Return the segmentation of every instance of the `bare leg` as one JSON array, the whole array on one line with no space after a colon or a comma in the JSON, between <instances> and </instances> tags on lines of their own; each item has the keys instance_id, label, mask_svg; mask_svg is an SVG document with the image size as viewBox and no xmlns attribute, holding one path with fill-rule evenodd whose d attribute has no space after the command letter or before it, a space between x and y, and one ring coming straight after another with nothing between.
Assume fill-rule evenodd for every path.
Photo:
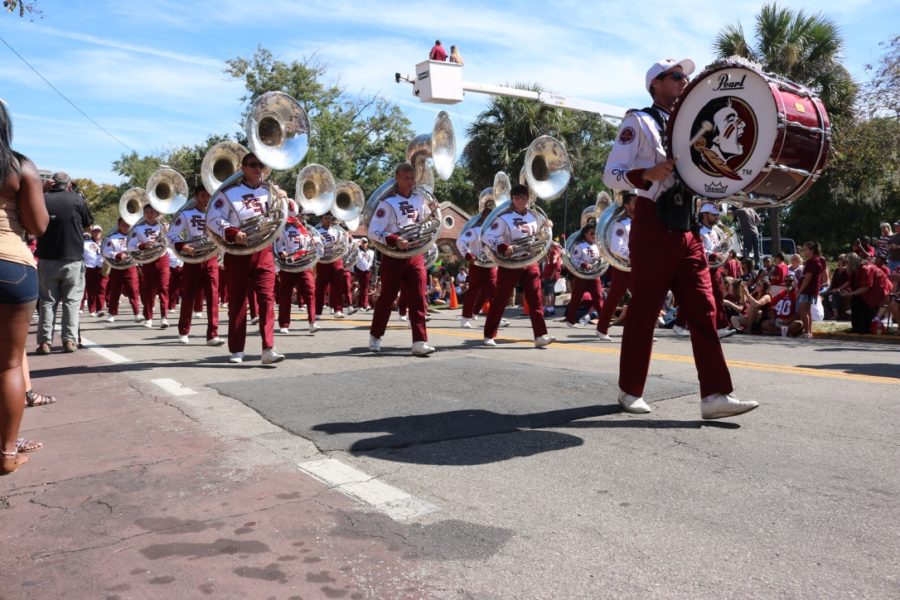
<instances>
[{"instance_id":1,"label":"bare leg","mask_svg":"<svg viewBox=\"0 0 900 600\"><path fill-rule=\"evenodd\" d=\"M0 305L0 339L8 340L8 344L0 344L0 447L3 453L0 463L0 475L9 473L28 460L25 456L16 456L16 442L24 410L25 382L23 375L23 358L28 329L36 302L30 302L25 304L15 305Z\"/></svg>"}]
</instances>

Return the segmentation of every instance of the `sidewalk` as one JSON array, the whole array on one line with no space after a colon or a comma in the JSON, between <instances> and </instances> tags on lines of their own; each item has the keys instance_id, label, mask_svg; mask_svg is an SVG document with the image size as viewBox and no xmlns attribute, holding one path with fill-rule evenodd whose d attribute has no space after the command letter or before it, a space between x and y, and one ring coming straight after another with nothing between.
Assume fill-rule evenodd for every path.
<instances>
[{"instance_id":1,"label":"sidewalk","mask_svg":"<svg viewBox=\"0 0 900 600\"><path fill-rule=\"evenodd\" d=\"M291 461L260 448L260 435L290 445L289 433L247 431L242 438L213 435L163 391L128 374L126 365L111 366L87 349L76 353L30 356L34 389L60 398L53 406L26 409L22 436L45 443L18 472L0 479L0 553L3 557L0 596L3 600L26 598L348 598L428 598L428 588L406 573L416 573L419 562L405 557L389 536L365 536L355 533L356 522L377 523L388 518L363 511L355 502L298 471Z\"/></svg>"}]
</instances>

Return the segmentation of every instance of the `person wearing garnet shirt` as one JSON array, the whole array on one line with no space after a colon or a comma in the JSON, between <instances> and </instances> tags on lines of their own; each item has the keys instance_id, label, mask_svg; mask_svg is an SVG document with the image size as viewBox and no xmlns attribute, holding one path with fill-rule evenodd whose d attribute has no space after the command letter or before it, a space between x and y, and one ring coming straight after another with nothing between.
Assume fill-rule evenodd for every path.
<instances>
[{"instance_id":1,"label":"person wearing garnet shirt","mask_svg":"<svg viewBox=\"0 0 900 600\"><path fill-rule=\"evenodd\" d=\"M811 326L812 322L811 309L813 304L817 302L820 286L828 280L827 265L825 259L821 256L819 243L810 241L803 244L802 250L805 260L802 276L798 291L798 315L804 327L804 337L811 338L812 334Z\"/></svg>"},{"instance_id":2,"label":"person wearing garnet shirt","mask_svg":"<svg viewBox=\"0 0 900 600\"><path fill-rule=\"evenodd\" d=\"M852 252L848 257L848 269L850 276L850 286L841 290L841 294L851 299L851 325L854 332L861 333L871 333L872 322L876 317L878 309L892 289L892 283L882 270Z\"/></svg>"}]
</instances>

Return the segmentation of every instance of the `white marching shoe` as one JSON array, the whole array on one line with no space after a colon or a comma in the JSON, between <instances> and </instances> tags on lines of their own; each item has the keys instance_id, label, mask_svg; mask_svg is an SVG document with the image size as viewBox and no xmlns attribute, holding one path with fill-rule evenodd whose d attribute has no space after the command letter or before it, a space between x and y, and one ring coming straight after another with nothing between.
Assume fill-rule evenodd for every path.
<instances>
[{"instance_id":1,"label":"white marching shoe","mask_svg":"<svg viewBox=\"0 0 900 600\"><path fill-rule=\"evenodd\" d=\"M345 314L341 311L335 311L333 317L336 319L343 319L345 318Z\"/></svg>"},{"instance_id":2,"label":"white marching shoe","mask_svg":"<svg viewBox=\"0 0 900 600\"><path fill-rule=\"evenodd\" d=\"M624 412L635 414L646 414L651 412L651 409L642 397L636 397L620 390L618 399L618 403Z\"/></svg>"},{"instance_id":3,"label":"white marching shoe","mask_svg":"<svg viewBox=\"0 0 900 600\"><path fill-rule=\"evenodd\" d=\"M460 327L470 329L472 328L472 320L467 318L462 317L460 321Z\"/></svg>"},{"instance_id":4,"label":"white marching shoe","mask_svg":"<svg viewBox=\"0 0 900 600\"><path fill-rule=\"evenodd\" d=\"M134 318L134 322L137 323L141 323L145 321L145 318L141 315L135 315Z\"/></svg>"},{"instance_id":5,"label":"white marching shoe","mask_svg":"<svg viewBox=\"0 0 900 600\"><path fill-rule=\"evenodd\" d=\"M501 327L506 327L510 325L510 321L504 318L501 318L499 325Z\"/></svg>"},{"instance_id":6,"label":"white marching shoe","mask_svg":"<svg viewBox=\"0 0 900 600\"><path fill-rule=\"evenodd\" d=\"M435 348L429 345L424 341L417 341L412 344L411 351L412 355L417 356L426 356L431 353L435 352Z\"/></svg>"},{"instance_id":7,"label":"white marching shoe","mask_svg":"<svg viewBox=\"0 0 900 600\"><path fill-rule=\"evenodd\" d=\"M225 341L221 338L217 336L217 337L212 338L207 340L206 344L208 345L206 346L220 346L224 345Z\"/></svg>"},{"instance_id":8,"label":"white marching shoe","mask_svg":"<svg viewBox=\"0 0 900 600\"><path fill-rule=\"evenodd\" d=\"M161 329L165 329L169 327L169 323L167 319L166 318L162 318L161 321L160 327Z\"/></svg>"},{"instance_id":9,"label":"white marching shoe","mask_svg":"<svg viewBox=\"0 0 900 600\"><path fill-rule=\"evenodd\" d=\"M607 333L599 332L601 331L596 331L597 338L601 341L606 342L613 342L613 340Z\"/></svg>"},{"instance_id":10,"label":"white marching shoe","mask_svg":"<svg viewBox=\"0 0 900 600\"><path fill-rule=\"evenodd\" d=\"M111 323L115 322L115 317L114 315L110 315L106 319L105 318L106 322Z\"/></svg>"},{"instance_id":11,"label":"white marching shoe","mask_svg":"<svg viewBox=\"0 0 900 600\"><path fill-rule=\"evenodd\" d=\"M201 312L194 312L193 314L193 318L201 318L203 317L203 313Z\"/></svg>"},{"instance_id":12,"label":"white marching shoe","mask_svg":"<svg viewBox=\"0 0 900 600\"><path fill-rule=\"evenodd\" d=\"M484 338L483 343L484 346L492 347L496 347L497 345L496 341L492 338Z\"/></svg>"},{"instance_id":13,"label":"white marching shoe","mask_svg":"<svg viewBox=\"0 0 900 600\"><path fill-rule=\"evenodd\" d=\"M369 342L368 346L370 351L375 352L381 352L381 339L370 335Z\"/></svg>"},{"instance_id":14,"label":"white marching shoe","mask_svg":"<svg viewBox=\"0 0 900 600\"><path fill-rule=\"evenodd\" d=\"M727 338L736 333L736 329L730 328L723 328L717 330L718 337L721 339Z\"/></svg>"},{"instance_id":15,"label":"white marching shoe","mask_svg":"<svg viewBox=\"0 0 900 600\"><path fill-rule=\"evenodd\" d=\"M703 419L716 419L736 416L751 411L759 406L758 402L752 401L741 401L729 395L723 394L713 394L703 398L701 402L701 415Z\"/></svg>"},{"instance_id":16,"label":"white marching shoe","mask_svg":"<svg viewBox=\"0 0 900 600\"><path fill-rule=\"evenodd\" d=\"M579 322L573 323L566 321L566 326L569 328L582 328L583 324Z\"/></svg>"},{"instance_id":17,"label":"white marching shoe","mask_svg":"<svg viewBox=\"0 0 900 600\"><path fill-rule=\"evenodd\" d=\"M279 329L279 333L282 334L286 334L290 333L290 331L288 327L283 327Z\"/></svg>"},{"instance_id":18,"label":"white marching shoe","mask_svg":"<svg viewBox=\"0 0 900 600\"><path fill-rule=\"evenodd\" d=\"M259 316L255 316L257 317L252 317L249 322L251 326L252 325L255 325L259 323Z\"/></svg>"},{"instance_id":19,"label":"white marching shoe","mask_svg":"<svg viewBox=\"0 0 900 600\"><path fill-rule=\"evenodd\" d=\"M556 338L547 334L545 334L536 338L534 344L536 348L543 348L547 346L556 341Z\"/></svg>"},{"instance_id":20,"label":"white marching shoe","mask_svg":"<svg viewBox=\"0 0 900 600\"><path fill-rule=\"evenodd\" d=\"M285 355L278 353L274 347L263 351L261 359L262 364L273 364L281 362L285 359Z\"/></svg>"},{"instance_id":21,"label":"white marching shoe","mask_svg":"<svg viewBox=\"0 0 900 600\"><path fill-rule=\"evenodd\" d=\"M187 335L179 335L178 338L179 343L184 344L189 344L189 336Z\"/></svg>"},{"instance_id":22,"label":"white marching shoe","mask_svg":"<svg viewBox=\"0 0 900 600\"><path fill-rule=\"evenodd\" d=\"M310 334L314 334L322 328L315 323L315 322L309 324L309 332Z\"/></svg>"},{"instance_id":23,"label":"white marching shoe","mask_svg":"<svg viewBox=\"0 0 900 600\"><path fill-rule=\"evenodd\" d=\"M405 315L401 315L398 319L405 322L409 320L407 316Z\"/></svg>"},{"instance_id":24,"label":"white marching shoe","mask_svg":"<svg viewBox=\"0 0 900 600\"><path fill-rule=\"evenodd\" d=\"M230 356L229 361L231 363L238 364L243 362L244 353L242 352L235 352Z\"/></svg>"},{"instance_id":25,"label":"white marching shoe","mask_svg":"<svg viewBox=\"0 0 900 600\"><path fill-rule=\"evenodd\" d=\"M146 328L151 328L153 327L153 323L152 319L147 319L144 323L143 327L144 326Z\"/></svg>"}]
</instances>

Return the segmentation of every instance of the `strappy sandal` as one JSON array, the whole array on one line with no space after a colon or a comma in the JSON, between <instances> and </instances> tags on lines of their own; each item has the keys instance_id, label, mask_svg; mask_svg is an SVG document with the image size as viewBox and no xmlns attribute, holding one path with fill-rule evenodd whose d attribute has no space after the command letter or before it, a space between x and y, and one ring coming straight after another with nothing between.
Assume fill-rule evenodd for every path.
<instances>
[{"instance_id":1,"label":"strappy sandal","mask_svg":"<svg viewBox=\"0 0 900 600\"><path fill-rule=\"evenodd\" d=\"M56 397L35 392L33 389L26 392L26 407L31 407L49 405L57 402Z\"/></svg>"},{"instance_id":2,"label":"strappy sandal","mask_svg":"<svg viewBox=\"0 0 900 600\"><path fill-rule=\"evenodd\" d=\"M27 453L36 451L42 449L44 446L42 442L30 440L23 438L18 438L16 441L16 448L17 452L22 453Z\"/></svg>"},{"instance_id":3,"label":"strappy sandal","mask_svg":"<svg viewBox=\"0 0 900 600\"><path fill-rule=\"evenodd\" d=\"M28 462L29 458L26 456L19 456L18 450L13 452L0 452L0 476L11 474Z\"/></svg>"}]
</instances>

